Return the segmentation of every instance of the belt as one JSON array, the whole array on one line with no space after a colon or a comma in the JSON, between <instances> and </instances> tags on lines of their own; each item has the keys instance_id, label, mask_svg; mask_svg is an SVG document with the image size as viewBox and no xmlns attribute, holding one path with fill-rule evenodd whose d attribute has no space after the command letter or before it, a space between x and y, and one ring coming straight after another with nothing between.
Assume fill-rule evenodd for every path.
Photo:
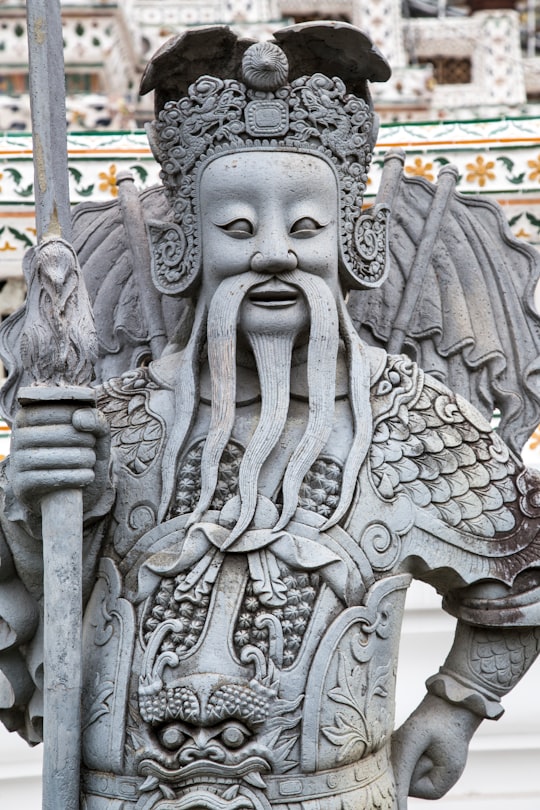
<instances>
[{"instance_id":1,"label":"belt","mask_svg":"<svg viewBox=\"0 0 540 810\"><path fill-rule=\"evenodd\" d=\"M275 804L291 801L331 797L363 788L385 776L389 781L393 781L389 763L388 752L386 748L357 762L311 774L287 775L264 775L267 788L264 792L269 802ZM84 770L82 774L82 782L84 793L96 796L119 799L136 802L140 794L140 789L146 778L125 776L105 772Z\"/></svg>"},{"instance_id":2,"label":"belt","mask_svg":"<svg viewBox=\"0 0 540 810\"><path fill-rule=\"evenodd\" d=\"M83 770L81 774L82 786L84 793L96 796L114 799L121 799L136 802L140 794L140 789L145 780L145 778L125 776L107 772Z\"/></svg>"},{"instance_id":3,"label":"belt","mask_svg":"<svg viewBox=\"0 0 540 810\"><path fill-rule=\"evenodd\" d=\"M271 803L277 803L286 800L296 800L300 797L304 800L331 797L367 786L385 775L393 781L392 773L390 767L387 748L356 762L336 768L320 771L312 774L286 775L269 775L264 777L267 787L266 796Z\"/></svg>"}]
</instances>

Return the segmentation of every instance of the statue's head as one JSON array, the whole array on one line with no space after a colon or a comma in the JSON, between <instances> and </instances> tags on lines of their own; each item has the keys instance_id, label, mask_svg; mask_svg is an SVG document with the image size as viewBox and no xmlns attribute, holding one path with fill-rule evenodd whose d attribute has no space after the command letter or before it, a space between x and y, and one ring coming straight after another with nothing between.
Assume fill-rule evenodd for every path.
<instances>
[{"instance_id":1,"label":"statue's head","mask_svg":"<svg viewBox=\"0 0 540 810\"><path fill-rule=\"evenodd\" d=\"M365 35L354 27L334 22L291 27L276 33L274 42L254 43L238 39L226 27L189 32L171 41L154 57L143 78L142 91L156 90L156 119L150 127L151 144L162 168L161 176L174 213L174 223L149 223L153 248L153 278L159 290L167 294L189 295L202 283L203 295L216 258L233 256L232 263L264 273L269 261L282 262L284 269L305 268L305 261L330 264L334 284L338 274L344 288L370 288L381 284L385 275L385 210L362 214L362 203L378 126L366 80L387 80L390 68ZM280 246L272 260L260 246L266 239ZM255 252L247 244L252 236L259 237Z\"/></svg>"},{"instance_id":2,"label":"statue's head","mask_svg":"<svg viewBox=\"0 0 540 810\"><path fill-rule=\"evenodd\" d=\"M196 523L212 505L222 456L232 434L237 395L236 372L255 362L262 404L259 425L244 453L239 471L239 510L229 539L232 544L248 527L257 510L259 475L287 424L291 366L304 364L309 392L309 423L289 462L283 483L283 506L277 527L282 529L295 511L300 487L329 437L334 412L337 360L341 340L345 344L351 382L349 394L354 413L363 413L369 403L369 365L355 337L343 294L349 288L369 289L380 285L386 276L386 207L361 211L378 126L366 80L387 80L390 68L363 33L349 24L317 23L277 31L273 42L255 43L239 39L226 27L189 32L169 42L152 60L143 78L142 92L156 90L156 118L148 132L173 214L168 223L149 222L154 285L164 294L197 297L195 317L187 345L177 341L192 376L181 392L189 418L174 430L164 462L164 486L159 516L166 517L174 495L175 467L170 460L179 456L190 429L198 397L197 360L207 363L211 380L212 413L201 461L202 479L199 501L191 520ZM331 519L338 522L350 504L358 472L368 446L367 431L356 428L339 504Z\"/></svg>"}]
</instances>

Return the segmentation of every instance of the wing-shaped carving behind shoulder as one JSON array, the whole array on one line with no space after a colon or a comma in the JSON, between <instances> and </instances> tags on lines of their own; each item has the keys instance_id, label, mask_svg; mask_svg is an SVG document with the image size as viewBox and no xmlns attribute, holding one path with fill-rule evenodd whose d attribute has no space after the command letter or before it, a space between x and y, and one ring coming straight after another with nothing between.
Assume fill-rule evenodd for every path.
<instances>
[{"instance_id":1,"label":"wing-shaped carving behind shoulder","mask_svg":"<svg viewBox=\"0 0 540 810\"><path fill-rule=\"evenodd\" d=\"M484 198L466 196L451 190L446 209L435 234L429 234L433 248L426 264L417 275L410 273L428 227L437 186L422 178L408 178L400 175L387 185L378 201L391 204L390 242L391 266L388 280L381 288L362 292L352 291L349 306L354 322L362 337L369 343L376 341L388 346L405 291L410 284L416 285L413 309L406 314L408 325L401 349L408 354L423 368L470 401L490 420L496 408L501 412L499 432L517 454L540 421L540 321L533 304L534 291L540 277L540 257L534 248L513 237L499 205ZM389 159L387 172L399 161Z\"/></svg>"}]
</instances>

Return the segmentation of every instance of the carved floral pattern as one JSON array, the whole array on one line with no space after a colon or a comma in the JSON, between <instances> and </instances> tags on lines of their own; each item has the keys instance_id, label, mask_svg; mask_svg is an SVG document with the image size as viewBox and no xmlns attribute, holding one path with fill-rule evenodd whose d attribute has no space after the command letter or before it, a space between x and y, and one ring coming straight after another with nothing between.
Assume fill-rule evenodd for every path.
<instances>
[{"instance_id":1,"label":"carved floral pattern","mask_svg":"<svg viewBox=\"0 0 540 810\"><path fill-rule=\"evenodd\" d=\"M201 440L188 451L181 464L178 476L176 496L171 512L171 517L184 514L188 514L194 510L199 500L201 484L200 464L205 440ZM226 502L236 495L238 488L238 474L243 452L238 444L229 441L223 453L219 466L218 479L211 507L213 509L222 509Z\"/></svg>"},{"instance_id":2,"label":"carved floral pattern","mask_svg":"<svg viewBox=\"0 0 540 810\"><path fill-rule=\"evenodd\" d=\"M341 492L342 476L343 470L337 462L328 458L320 457L306 475L300 488L298 505L302 508L315 512L325 517L329 517L337 506Z\"/></svg>"},{"instance_id":3,"label":"carved floral pattern","mask_svg":"<svg viewBox=\"0 0 540 810\"><path fill-rule=\"evenodd\" d=\"M174 631L167 635L160 648L161 652L172 651L178 655L186 654L197 642L203 629L207 614L210 596L205 593L191 591L187 594L180 588L186 578L186 574L182 573L174 578L163 578L159 589L154 598L149 614L144 623L144 637L146 642L161 623L170 619L176 620L178 624Z\"/></svg>"},{"instance_id":4,"label":"carved floral pattern","mask_svg":"<svg viewBox=\"0 0 540 810\"><path fill-rule=\"evenodd\" d=\"M320 587L319 576L301 573L290 572L283 576L283 581L286 587L285 597L287 602L283 607L270 609L263 606L253 591L252 583L248 583L235 628L234 639L236 645L240 650L248 645L254 646L267 655L269 648L269 624L263 620L272 615L281 628L283 649L282 664L284 668L292 666L296 659L310 619L312 615L315 601Z\"/></svg>"},{"instance_id":5,"label":"carved floral pattern","mask_svg":"<svg viewBox=\"0 0 540 810\"><path fill-rule=\"evenodd\" d=\"M342 467L334 460L325 456L318 459L307 473L299 491L299 507L315 512L328 518L338 504L341 491L342 475ZM189 513L194 511L199 499L201 483L200 464L205 440L201 440L189 449L180 466L175 500L171 510L170 517ZM224 450L219 466L218 481L210 509L222 509L227 502L238 493L238 476L243 454L241 446L234 442L229 442Z\"/></svg>"},{"instance_id":6,"label":"carved floral pattern","mask_svg":"<svg viewBox=\"0 0 540 810\"><path fill-rule=\"evenodd\" d=\"M354 721L349 720L342 712L336 711L334 725L322 728L323 735L339 749L336 760L342 762L351 759L357 759L371 752L374 738L379 730L370 726L363 707L370 704L376 696L385 700L389 693L387 683L388 678L392 676L391 664L375 666L363 663L352 666L350 661L343 654L339 654L337 686L329 691L328 696L333 702L347 706L354 713Z\"/></svg>"}]
</instances>

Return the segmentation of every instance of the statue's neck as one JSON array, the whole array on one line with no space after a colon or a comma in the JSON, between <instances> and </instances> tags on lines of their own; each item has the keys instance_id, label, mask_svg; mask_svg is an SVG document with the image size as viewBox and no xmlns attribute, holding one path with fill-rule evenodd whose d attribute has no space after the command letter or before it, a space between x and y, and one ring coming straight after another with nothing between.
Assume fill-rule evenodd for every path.
<instances>
[{"instance_id":1,"label":"statue's neck","mask_svg":"<svg viewBox=\"0 0 540 810\"><path fill-rule=\"evenodd\" d=\"M237 366L237 405L258 401L260 397L259 379L252 356L250 360L246 354L239 356ZM164 356L151 364L151 373L154 380L163 387L174 389L178 382L179 367L182 363L182 353L173 353ZM307 355L304 347L300 347L293 352L291 371L291 396L298 399L309 401L309 392L307 374ZM348 392L348 370L344 347L340 346L336 367L336 399L346 398ZM370 347L366 347L371 370L371 386L378 379L386 364L386 354L383 350ZM210 374L207 363L204 359L200 366L200 393L203 400L210 402L211 396Z\"/></svg>"},{"instance_id":2,"label":"statue's neck","mask_svg":"<svg viewBox=\"0 0 540 810\"><path fill-rule=\"evenodd\" d=\"M257 401L260 397L260 386L258 373L253 364L244 364L241 357L236 367L237 379L237 394L236 401L237 405L244 405ZM309 401L309 392L307 374L307 357L291 365L291 398ZM347 397L348 387L348 374L344 355L340 351L336 366L336 399L341 399ZM206 362L201 366L200 377L200 397L203 402L211 403L211 383L210 372Z\"/></svg>"}]
</instances>

